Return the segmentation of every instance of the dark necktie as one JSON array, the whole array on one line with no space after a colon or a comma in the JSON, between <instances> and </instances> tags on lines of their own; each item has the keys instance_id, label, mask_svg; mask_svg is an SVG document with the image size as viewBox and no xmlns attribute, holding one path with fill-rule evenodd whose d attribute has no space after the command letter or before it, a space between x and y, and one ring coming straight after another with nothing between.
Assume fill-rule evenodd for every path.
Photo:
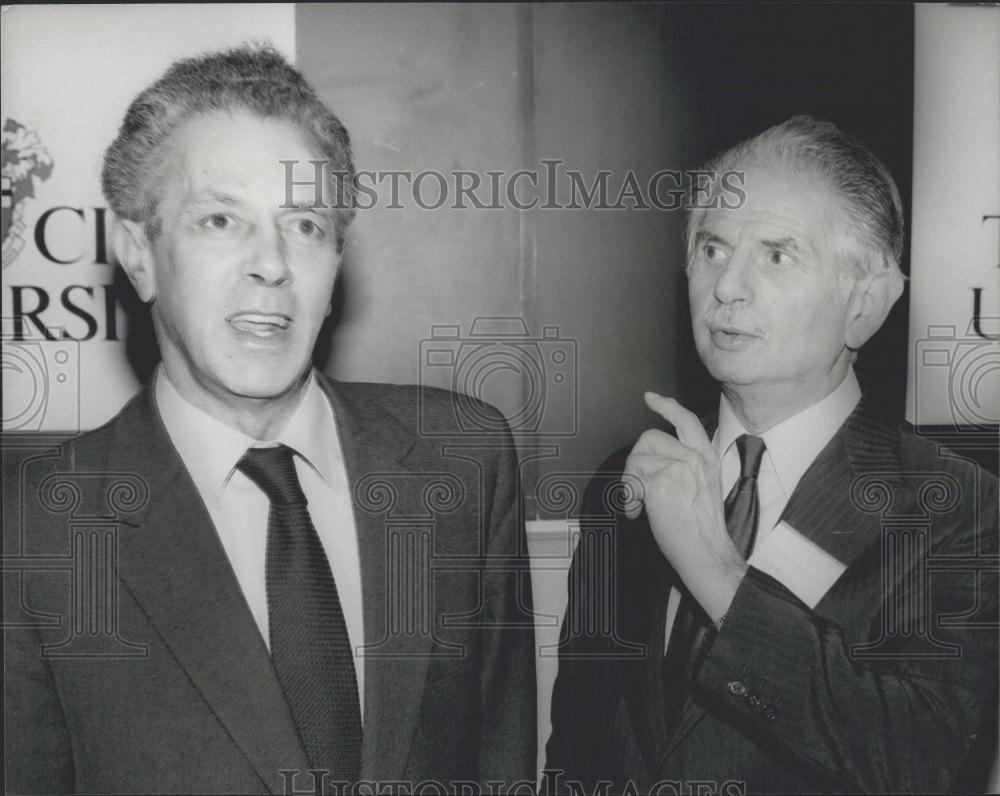
<instances>
[{"instance_id":1,"label":"dark necktie","mask_svg":"<svg viewBox=\"0 0 1000 796\"><path fill-rule=\"evenodd\" d=\"M283 446L249 449L236 466L267 495L270 505L268 518L265 574L271 656L310 761L315 768L331 772L331 780L356 781L361 772L362 729L357 682L351 646L337 590L327 558L308 511L307 500L297 477L292 449Z\"/></svg>"},{"instance_id":2,"label":"dark necktie","mask_svg":"<svg viewBox=\"0 0 1000 796\"><path fill-rule=\"evenodd\" d=\"M663 661L663 670L666 728L668 737L673 734L685 705L691 694L698 647L711 621L687 590L682 590L682 595ZM741 473L726 499L724 504L726 524L734 545L744 559L748 558L753 548L759 516L759 504L757 479L765 447L763 439L743 434L736 441L741 463Z\"/></svg>"}]
</instances>

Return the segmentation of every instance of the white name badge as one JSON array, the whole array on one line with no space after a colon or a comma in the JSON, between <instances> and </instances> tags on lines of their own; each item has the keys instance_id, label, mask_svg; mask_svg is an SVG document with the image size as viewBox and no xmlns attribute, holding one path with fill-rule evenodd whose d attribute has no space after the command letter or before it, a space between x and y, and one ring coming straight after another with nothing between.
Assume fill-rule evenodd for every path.
<instances>
[{"instance_id":1,"label":"white name badge","mask_svg":"<svg viewBox=\"0 0 1000 796\"><path fill-rule=\"evenodd\" d=\"M748 562L752 566L776 579L812 609L817 604L844 572L846 566L785 522L780 522L755 549Z\"/></svg>"}]
</instances>

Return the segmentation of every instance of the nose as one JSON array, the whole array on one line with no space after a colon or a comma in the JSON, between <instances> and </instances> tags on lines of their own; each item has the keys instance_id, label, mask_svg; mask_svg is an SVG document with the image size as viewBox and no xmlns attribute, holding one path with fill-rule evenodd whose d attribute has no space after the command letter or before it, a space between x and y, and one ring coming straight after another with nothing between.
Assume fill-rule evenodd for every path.
<instances>
[{"instance_id":1,"label":"nose","mask_svg":"<svg viewBox=\"0 0 1000 796\"><path fill-rule=\"evenodd\" d=\"M714 293L717 300L723 304L729 304L741 301L748 302L753 300L755 271L752 259L748 254L737 249L728 260L719 274L715 284Z\"/></svg>"},{"instance_id":2,"label":"nose","mask_svg":"<svg viewBox=\"0 0 1000 796\"><path fill-rule=\"evenodd\" d=\"M277 230L271 229L263 229L258 231L252 244L252 252L248 262L246 271L248 278L263 284L277 286L290 282L292 277L286 245L284 240Z\"/></svg>"}]
</instances>

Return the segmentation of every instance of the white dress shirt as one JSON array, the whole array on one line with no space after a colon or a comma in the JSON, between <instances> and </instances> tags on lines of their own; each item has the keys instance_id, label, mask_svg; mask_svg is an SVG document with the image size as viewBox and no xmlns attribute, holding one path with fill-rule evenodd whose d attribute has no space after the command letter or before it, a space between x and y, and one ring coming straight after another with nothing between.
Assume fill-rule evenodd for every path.
<instances>
[{"instance_id":1,"label":"white dress shirt","mask_svg":"<svg viewBox=\"0 0 1000 796\"><path fill-rule=\"evenodd\" d=\"M861 391L854 371L851 367L840 385L820 401L759 435L764 440L765 448L758 477L759 520L754 545L755 550L778 523L785 508L801 477L851 414L861 398ZM741 464L736 439L747 432L724 394L720 398L718 427L712 441L712 447L721 459L721 495L727 496L737 481L741 470ZM667 636L668 641L681 596L678 589L672 588L667 607ZM753 564L752 551L748 563Z\"/></svg>"},{"instance_id":2,"label":"white dress shirt","mask_svg":"<svg viewBox=\"0 0 1000 796\"><path fill-rule=\"evenodd\" d=\"M274 441L260 442L232 428L185 401L160 366L155 381L156 404L170 438L190 474L207 509L262 638L269 648L268 618L265 579L266 542L269 500L257 485L235 467L249 447L265 447L283 444L294 450L297 475L308 502L309 513L329 561L344 614L349 640L354 651L361 709L364 705L364 659L357 654L364 638L360 557L349 484L332 407L312 373L299 406Z\"/></svg>"}]
</instances>

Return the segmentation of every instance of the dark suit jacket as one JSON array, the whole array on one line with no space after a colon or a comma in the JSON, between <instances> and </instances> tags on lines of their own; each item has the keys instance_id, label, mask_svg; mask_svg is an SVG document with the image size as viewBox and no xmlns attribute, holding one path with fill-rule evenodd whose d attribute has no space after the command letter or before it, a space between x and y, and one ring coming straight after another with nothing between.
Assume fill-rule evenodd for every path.
<instances>
[{"instance_id":1,"label":"dark suit jacket","mask_svg":"<svg viewBox=\"0 0 1000 796\"><path fill-rule=\"evenodd\" d=\"M589 486L581 518L582 534L570 573L570 593L552 709L553 731L547 746L547 768L563 770L560 790L568 779L614 782L613 793L633 782L641 794L660 781L714 783L716 792L910 792L947 790L962 766L986 712L997 710L997 481L970 462L944 454L925 439L878 424L860 404L803 476L783 515L784 520L848 567L812 611L778 581L752 567L739 588L721 629L705 637L695 693L670 738L665 728L662 668L667 594L678 580L655 544L644 515L632 522L616 511L615 486L628 450L611 457ZM597 618L590 615L603 602L606 606Z\"/></svg>"},{"instance_id":2,"label":"dark suit jacket","mask_svg":"<svg viewBox=\"0 0 1000 796\"><path fill-rule=\"evenodd\" d=\"M307 759L268 654L205 507L160 420L150 387L145 389L113 421L48 455L25 460L7 482L5 505L6 624L5 665L7 788L14 792L177 793L291 793L293 783L278 772L308 769ZM361 560L366 651L362 780L534 780L536 707L531 597L514 446L508 434L481 443L450 434L456 427L452 393L412 387L340 383L320 380L333 404L352 489ZM311 791L312 782L307 774L294 781L295 790ZM497 421L499 413L484 404L476 408Z\"/></svg>"}]
</instances>

